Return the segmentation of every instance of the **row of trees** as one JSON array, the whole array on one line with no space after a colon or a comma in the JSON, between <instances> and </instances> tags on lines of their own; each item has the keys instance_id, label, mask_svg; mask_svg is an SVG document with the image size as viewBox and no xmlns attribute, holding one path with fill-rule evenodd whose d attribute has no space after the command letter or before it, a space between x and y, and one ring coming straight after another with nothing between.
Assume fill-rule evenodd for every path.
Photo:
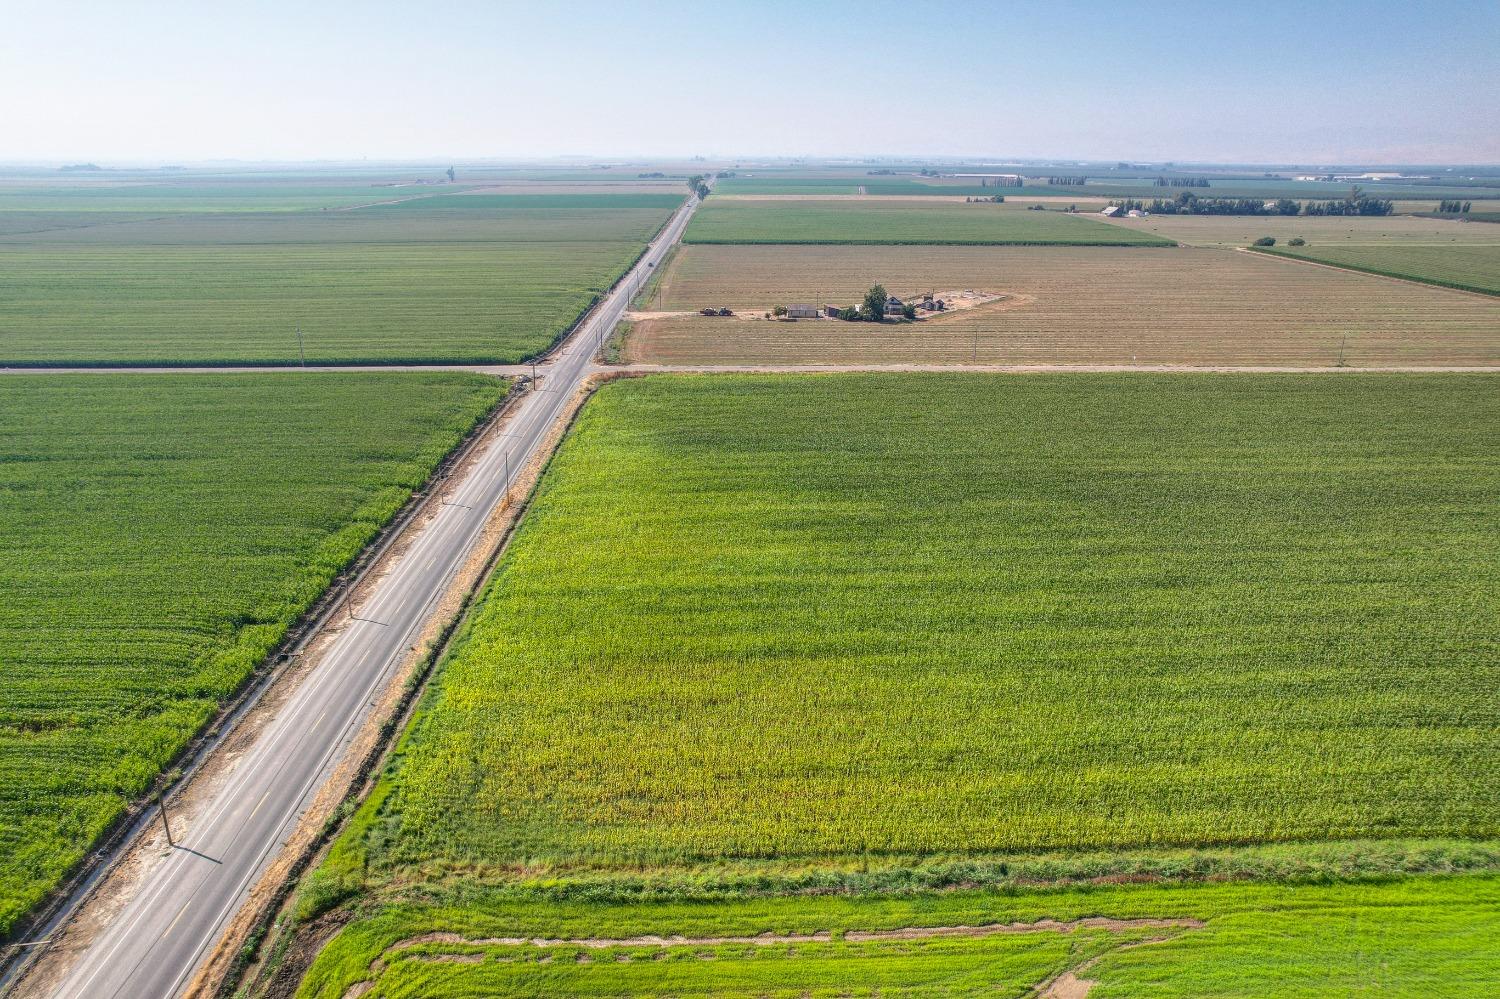
<instances>
[{"instance_id":1,"label":"row of trees","mask_svg":"<svg viewBox=\"0 0 1500 999\"><path fill-rule=\"evenodd\" d=\"M687 184L689 190L699 198L702 199L707 197L710 190L705 178L702 174L688 177Z\"/></svg>"},{"instance_id":2,"label":"row of trees","mask_svg":"<svg viewBox=\"0 0 1500 999\"><path fill-rule=\"evenodd\" d=\"M1085 184L1087 180L1087 176L1052 176L1047 178L1047 184L1051 186L1081 186Z\"/></svg>"},{"instance_id":3,"label":"row of trees","mask_svg":"<svg viewBox=\"0 0 1500 999\"><path fill-rule=\"evenodd\" d=\"M1194 178L1158 176L1153 182L1153 186L1160 187L1198 188L1207 188L1211 186L1208 178Z\"/></svg>"},{"instance_id":4,"label":"row of trees","mask_svg":"<svg viewBox=\"0 0 1500 999\"><path fill-rule=\"evenodd\" d=\"M1303 206L1303 214L1310 215L1341 216L1387 216L1394 213L1394 200L1378 199L1364 194L1356 187L1351 192L1350 196L1338 201L1308 202Z\"/></svg>"},{"instance_id":5,"label":"row of trees","mask_svg":"<svg viewBox=\"0 0 1500 999\"><path fill-rule=\"evenodd\" d=\"M1394 213L1394 201L1371 198L1356 187L1343 200L1301 203L1285 197L1272 202L1256 198L1201 198L1190 191L1184 191L1171 200L1156 199L1147 204L1138 199L1125 199L1110 202L1125 211L1136 210L1148 211L1154 214L1284 216L1306 215L1315 216L1384 216Z\"/></svg>"},{"instance_id":6,"label":"row of trees","mask_svg":"<svg viewBox=\"0 0 1500 999\"><path fill-rule=\"evenodd\" d=\"M1471 202L1455 200L1441 200L1438 211L1447 214L1462 214L1470 212L1471 208Z\"/></svg>"}]
</instances>

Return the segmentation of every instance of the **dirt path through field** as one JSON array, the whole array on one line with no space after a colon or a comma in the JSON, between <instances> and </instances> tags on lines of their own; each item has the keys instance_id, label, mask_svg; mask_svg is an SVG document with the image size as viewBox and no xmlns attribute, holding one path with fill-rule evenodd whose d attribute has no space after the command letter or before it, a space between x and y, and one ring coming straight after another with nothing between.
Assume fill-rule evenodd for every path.
<instances>
[{"instance_id":1,"label":"dirt path through field","mask_svg":"<svg viewBox=\"0 0 1500 999\"><path fill-rule=\"evenodd\" d=\"M1311 373L1469 373L1500 374L1500 366L1432 365L1384 366L1377 368L1322 366L1262 365L1253 366L1166 364L1045 364L1023 365L993 364L932 364L910 363L878 364L668 364L630 363L600 369L623 374L682 373L764 373L768 374L861 372L1028 373L1108 373L1131 372L1156 373L1292 374Z\"/></svg>"},{"instance_id":2,"label":"dirt path through field","mask_svg":"<svg viewBox=\"0 0 1500 999\"><path fill-rule=\"evenodd\" d=\"M410 948L433 943L460 944L471 946L495 946L578 947L597 949L624 947L699 947L729 945L773 946L786 944L831 942L836 939L830 930L803 934L781 934L767 933L749 936L712 936L698 937L645 935L625 938L588 938L566 939L521 937L468 938L456 933L432 933L397 941L382 951L382 958ZM904 941L951 937L985 937L997 935L1052 932L1070 933L1080 929L1095 929L1116 932L1138 929L1198 929L1205 925L1201 920L1186 918L1162 918L1118 919L1093 917L1068 921L1045 919L1028 923L987 924L978 926L910 927L889 930L845 931L839 939L850 942Z\"/></svg>"}]
</instances>

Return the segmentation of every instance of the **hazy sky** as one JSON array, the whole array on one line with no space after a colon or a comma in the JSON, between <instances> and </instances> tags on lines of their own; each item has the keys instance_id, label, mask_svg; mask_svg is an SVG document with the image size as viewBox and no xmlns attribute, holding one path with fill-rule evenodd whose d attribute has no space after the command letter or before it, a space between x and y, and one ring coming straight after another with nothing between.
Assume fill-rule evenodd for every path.
<instances>
[{"instance_id":1,"label":"hazy sky","mask_svg":"<svg viewBox=\"0 0 1500 999\"><path fill-rule=\"evenodd\" d=\"M1047 3L793 2L417 2L322 0L6 0L0 40L0 160L190 161L208 159L472 158L553 155L947 155L1309 162L1389 161L1500 162L1500 2L1357 2Z\"/></svg>"}]
</instances>

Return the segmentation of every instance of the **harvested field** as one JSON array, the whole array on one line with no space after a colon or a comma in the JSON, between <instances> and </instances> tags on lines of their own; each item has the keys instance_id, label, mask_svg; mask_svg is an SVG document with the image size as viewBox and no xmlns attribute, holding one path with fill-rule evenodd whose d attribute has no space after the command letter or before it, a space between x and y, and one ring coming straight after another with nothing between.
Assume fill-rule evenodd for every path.
<instances>
[{"instance_id":1,"label":"harvested field","mask_svg":"<svg viewBox=\"0 0 1500 999\"><path fill-rule=\"evenodd\" d=\"M860 324L826 320L783 322L689 316L638 323L626 348L627 361L651 363L771 363L1228 364L1337 365L1378 367L1401 365L1500 365L1500 304L1475 295L1239 252L1208 249L1138 249L1063 247L904 247L688 246L679 253L654 308L691 311L707 305L727 305L739 313L761 314L775 304L798 301L852 303L876 280L901 297L932 289L967 288L1009 296L995 304L910 324Z\"/></svg>"},{"instance_id":2,"label":"harvested field","mask_svg":"<svg viewBox=\"0 0 1500 999\"><path fill-rule=\"evenodd\" d=\"M1174 216L1154 215L1143 219L1108 219L1107 224L1131 231L1159 236L1185 245L1200 246L1249 246L1257 237L1270 236L1282 243L1293 237L1302 237L1314 246L1333 243L1344 245L1404 243L1442 245L1483 243L1500 246L1500 232L1481 225L1450 220L1407 216L1370 217L1282 216Z\"/></svg>"}]
</instances>

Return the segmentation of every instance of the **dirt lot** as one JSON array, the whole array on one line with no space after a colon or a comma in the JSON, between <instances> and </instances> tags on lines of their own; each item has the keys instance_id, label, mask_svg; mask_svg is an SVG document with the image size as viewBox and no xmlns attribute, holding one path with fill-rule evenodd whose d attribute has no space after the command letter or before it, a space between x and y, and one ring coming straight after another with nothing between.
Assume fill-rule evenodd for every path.
<instances>
[{"instance_id":1,"label":"dirt lot","mask_svg":"<svg viewBox=\"0 0 1500 999\"><path fill-rule=\"evenodd\" d=\"M1271 236L1282 242L1299 235L1310 244L1332 244L1343 245L1400 243L1442 245L1457 243L1486 243L1500 245L1500 225L1405 216L1376 217L1270 216L1155 216L1142 219L1110 219L1105 221L1123 228L1139 230L1194 246L1247 246L1261 236Z\"/></svg>"},{"instance_id":2,"label":"dirt lot","mask_svg":"<svg viewBox=\"0 0 1500 999\"><path fill-rule=\"evenodd\" d=\"M901 297L932 289L972 288L1006 296L995 303L910 324L854 324L835 320L753 321L688 316L640 322L627 342L625 361L652 363L874 363L1336 365L1367 367L1414 365L1500 365L1500 300L1229 250L1066 247L891 247L685 246L667 275L656 307L666 312L726 304L737 312L762 312L776 302L853 303L876 280Z\"/></svg>"}]
</instances>

